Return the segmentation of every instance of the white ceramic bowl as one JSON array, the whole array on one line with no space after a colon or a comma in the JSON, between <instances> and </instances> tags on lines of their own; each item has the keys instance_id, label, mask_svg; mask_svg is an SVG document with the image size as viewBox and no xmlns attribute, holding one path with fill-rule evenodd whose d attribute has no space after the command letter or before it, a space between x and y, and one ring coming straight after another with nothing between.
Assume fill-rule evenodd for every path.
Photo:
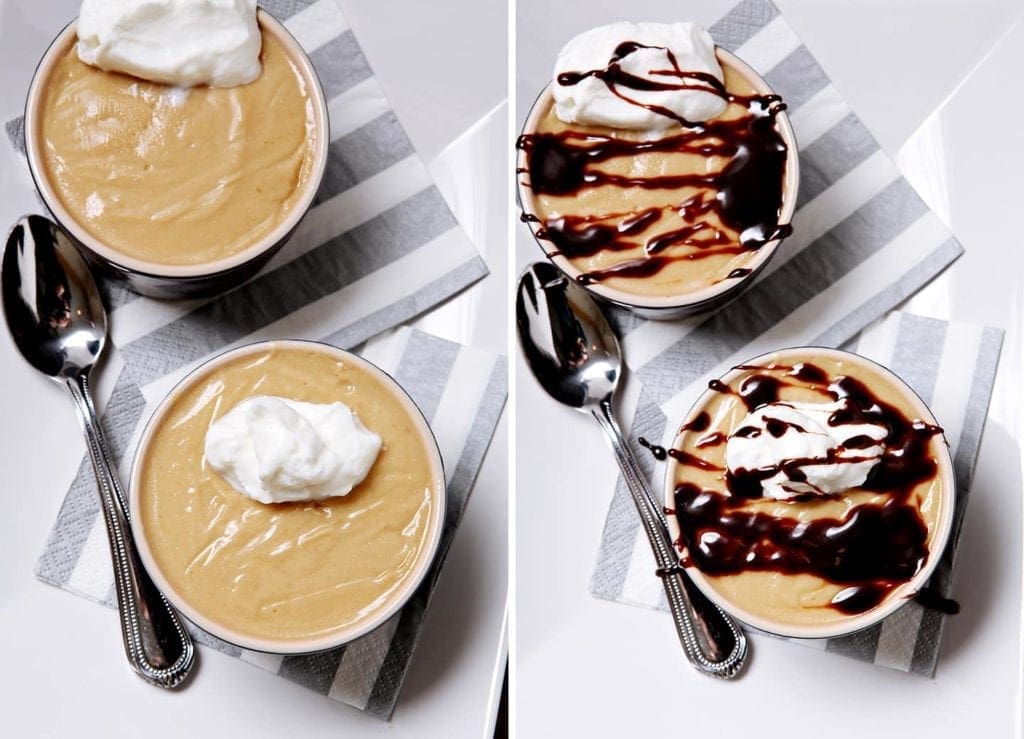
<instances>
[{"instance_id":1,"label":"white ceramic bowl","mask_svg":"<svg viewBox=\"0 0 1024 739\"><path fill-rule=\"evenodd\" d=\"M782 239L776 239L765 244L755 252L750 262L744 265L752 271L742 279L726 281L684 294L669 296L648 296L619 290L602 283L583 284L584 288L603 300L630 310L646 318L664 320L710 311L729 301L745 290L775 254ZM779 225L789 225L795 212L799 182L799 162L797 142L789 118L783 110L775 119L780 135L788 148L783 185L783 198L779 215ZM757 93L763 95L774 94L768 83L748 65L729 51L716 46L716 54L720 63L740 73ZM536 131L541 119L553 103L553 95L549 84L534 103L526 119L522 133L527 134ZM538 244L550 260L571 278L575 279L581 274L565 256L552 253L551 243L537 239ZM524 214L535 215L532 205L533 194L523 178L517 176L517 193L520 208ZM521 170L528 167L528 154L520 148L517 152L516 169Z\"/></svg>"},{"instance_id":2,"label":"white ceramic bowl","mask_svg":"<svg viewBox=\"0 0 1024 739\"><path fill-rule=\"evenodd\" d=\"M185 265L168 265L138 259L111 248L88 233L64 205L46 174L40 128L45 89L55 66L77 40L77 21L73 21L61 31L45 52L36 70L28 92L25 109L25 144L29 168L39 194L53 215L84 251L88 258L102 269L125 278L137 292L156 298L183 298L214 294L236 286L255 274L286 242L312 203L325 171L329 144L329 126L325 96L311 61L297 42L279 21L263 10L257 10L260 28L280 42L298 70L311 94L313 120L317 131L312 168L302 196L285 218L269 233L245 249L229 257L205 263Z\"/></svg>"},{"instance_id":3,"label":"white ceramic bowl","mask_svg":"<svg viewBox=\"0 0 1024 739\"><path fill-rule=\"evenodd\" d=\"M434 497L428 538L419 554L414 570L409 574L387 606L341 632L335 632L326 637L291 640L275 640L252 637L221 625L214 617L196 608L173 587L159 567L150 547L145 528L139 516L132 516L132 530L142 562L153 581L180 613L205 631L225 641L246 649L277 654L294 654L311 653L334 648L355 640L383 624L407 602L428 573L437 553L443 528L447 497L442 458L435 439L423 414L397 382L382 370L359 356L323 343L297 340L276 340L254 343L225 352L199 366L177 384L159 405L147 423L135 451L129 485L129 506L132 511L140 510L141 482L141 462L154 435L159 432L163 420L177 398L185 391L217 368L236 358L259 353L273 347L286 347L325 352L331 356L355 365L376 376L388 387L413 420L427 449L434 486Z\"/></svg>"},{"instance_id":4,"label":"white ceramic bowl","mask_svg":"<svg viewBox=\"0 0 1024 739\"><path fill-rule=\"evenodd\" d=\"M829 638L848 635L872 626L893 613L923 588L939 563L950 536L956 502L955 477L948 445L941 443L938 458L938 476L942 483L943 498L926 560L914 577L892 590L882 602L870 610L830 623L812 626L791 624L772 620L751 612L726 599L711 583L695 565L687 565L687 572L703 593L725 611L741 621L759 630L788 638ZM796 357L805 360L808 354L818 355L865 367L888 378L913 408L917 418L931 425L938 425L927 406L909 386L887 368L856 354L830 348L810 347L794 347L773 352L745 361L741 365L762 365L773 359L783 364ZM665 471L663 499L667 508L675 508L674 492L678 463L670 458ZM703 409L709 400L719 394L710 388L701 395L685 417L692 418ZM672 541L678 540L681 531L674 516L668 516L668 523ZM734 368L721 377L721 381L728 384L748 371ZM680 444L681 434L677 434L672 446Z\"/></svg>"}]
</instances>

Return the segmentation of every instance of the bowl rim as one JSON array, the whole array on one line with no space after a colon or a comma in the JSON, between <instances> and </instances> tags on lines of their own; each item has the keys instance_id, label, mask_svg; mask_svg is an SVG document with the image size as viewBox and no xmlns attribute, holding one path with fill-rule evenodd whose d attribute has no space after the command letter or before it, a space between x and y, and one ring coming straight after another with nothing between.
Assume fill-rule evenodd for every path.
<instances>
[{"instance_id":1,"label":"bowl rim","mask_svg":"<svg viewBox=\"0 0 1024 739\"><path fill-rule=\"evenodd\" d=\"M288 56L298 69L310 92L314 125L318 135L313 147L313 164L303 193L286 216L274 229L256 242L230 256L208 262L193 264L168 264L140 259L112 248L90 234L64 205L46 174L39 132L45 88L56 64L76 40L77 18L70 21L51 42L38 63L27 92L24 113L24 137L26 157L31 177L42 200L58 222L94 257L124 271L151 278L185 281L219 276L233 271L259 258L275 248L288 237L312 205L326 170L330 142L329 119L326 99L321 82L309 57L285 26L261 7L257 12L257 19L262 31L267 32L283 45Z\"/></svg>"},{"instance_id":2,"label":"bowl rim","mask_svg":"<svg viewBox=\"0 0 1024 739\"><path fill-rule=\"evenodd\" d=\"M951 535L957 499L956 481L950 449L943 433L938 455L938 474L943 483L942 506L925 562L913 577L893 590L879 605L865 612L826 624L806 625L789 624L752 613L727 599L694 564L684 565L687 573L698 587L712 602L745 624L765 633L792 639L818 639L848 636L877 624L900 608L925 586L941 560ZM772 359L784 361L787 355L823 354L834 359L854 364L861 363L892 381L894 385L914 407L921 420L933 425L939 425L928 407L915 390L894 372L878 362L853 352L827 347L807 345L788 347L764 353L738 364L752 365ZM665 468L662 501L667 508L674 508L675 473L679 463L671 458ZM691 418L716 392L707 388L697 399L686 413L685 418ZM666 515L671 541L677 541L681 533L674 516ZM718 378L728 383L748 371L734 366ZM672 446L678 444L682 431L673 436Z\"/></svg>"},{"instance_id":3,"label":"bowl rim","mask_svg":"<svg viewBox=\"0 0 1024 739\"><path fill-rule=\"evenodd\" d=\"M431 514L431 532L420 553L416 570L406 578L397 595L387 607L379 611L370 619L340 633L304 639L273 639L243 634L222 625L196 608L171 585L155 559L140 516L130 515L131 528L140 558L148 574L170 603L193 623L214 636L240 648L261 652L285 655L316 653L348 644L382 625L406 605L432 569L438 554L446 517L447 489L443 458L436 438L425 416L405 389L387 372L359 355L324 342L301 339L272 339L250 343L224 351L190 370L162 399L147 421L135 447L129 479L129 512L140 511L141 487L141 461L157 429L178 397L204 375L233 359L279 347L318 351L356 364L382 381L394 394L416 425L427 448L433 482L434 503Z\"/></svg>"},{"instance_id":4,"label":"bowl rim","mask_svg":"<svg viewBox=\"0 0 1024 739\"><path fill-rule=\"evenodd\" d=\"M599 282L582 284L584 288L608 302L630 309L677 311L681 309L699 310L703 305L712 306L724 298L737 294L750 285L775 254L784 238L777 238L766 243L756 251L748 267L752 272L737 281L726 280L681 295L647 296L620 290ZM786 168L784 176L782 204L780 208L779 225L791 225L797 202L800 175L798 143L787 112L783 110L776 115L776 125L787 147ZM760 95L777 94L751 66L731 52L716 45L715 52L720 63L731 67L742 75ZM520 175L527 166L527 153L517 148L515 162L517 202L522 215L536 215L526 204L532 203L533 194ZM519 135L526 135L535 131L540 118L554 100L550 81L542 90L531 106ZM572 279L576 279L582 274L567 258L550 250L530 228L531 234L548 259Z\"/></svg>"}]
</instances>

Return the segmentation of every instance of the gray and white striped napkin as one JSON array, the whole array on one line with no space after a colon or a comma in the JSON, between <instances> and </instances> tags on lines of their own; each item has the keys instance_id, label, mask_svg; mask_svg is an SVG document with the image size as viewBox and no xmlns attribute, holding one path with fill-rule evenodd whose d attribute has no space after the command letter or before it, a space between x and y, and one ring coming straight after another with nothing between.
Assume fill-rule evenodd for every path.
<instances>
[{"instance_id":1,"label":"gray and white striped napkin","mask_svg":"<svg viewBox=\"0 0 1024 739\"><path fill-rule=\"evenodd\" d=\"M124 478L142 423L173 384L205 359L235 346L271 338L321 339L348 349L435 306L486 275L487 268L456 221L402 129L335 0L261 0L260 5L281 20L309 54L328 99L331 140L327 170L313 206L289 242L255 278L235 290L212 299L158 302L136 295L113 278L101 282L111 314L111 350L105 358L104 376L117 378L105 404L103 423ZM501 411L506 393L506 359L404 328L396 334L368 342L362 353L394 375L423 409L440 443L448 476L449 510L440 554L433 571L406 607L387 624L346 648L307 657L279 657L243 651L196 631L196 639L384 719L392 714L433 585ZM108 605L114 602L106 540L88 461L82 461L39 561L36 574L44 581ZM5 126L13 145L24 153L23 123L17 118Z\"/></svg>"},{"instance_id":2,"label":"gray and white striped napkin","mask_svg":"<svg viewBox=\"0 0 1024 739\"><path fill-rule=\"evenodd\" d=\"M621 398L624 416L632 419L630 435L670 443L674 426L711 379L744 360L779 347L814 344L839 347L906 299L952 263L964 251L949 231L931 212L843 99L793 29L769 0L743 0L710 29L715 41L752 65L786 101L800 150L801 182L793 234L749 290L713 315L670 322L645 321L623 311L612 311L631 373ZM663 607L651 557L625 484L619 479L607 518L590 590L601 598ZM901 638L887 637L884 643L898 641L912 656L890 657L897 650L846 647L834 639L827 648L924 674L933 673L941 623L925 630L919 654ZM968 414L980 433L991 384L1001 335L987 331L977 367L983 381ZM643 454L639 461L649 479L660 479L654 458ZM976 438L959 463L968 479L976 451ZM921 352L922 371L930 355L937 363L940 344ZM939 421L959 430L960 416L944 417L937 407ZM958 379L970 387L973 371ZM956 331L970 331L953 323Z\"/></svg>"},{"instance_id":3,"label":"gray and white striped napkin","mask_svg":"<svg viewBox=\"0 0 1024 739\"><path fill-rule=\"evenodd\" d=\"M219 640L189 625L196 640L378 717L388 719L395 706L433 589L501 412L507 391L506 358L461 345L405 327L368 341L358 353L387 371L406 389L427 418L440 446L446 472L448 500L445 523L438 556L428 576L405 607L381 627L342 648L312 655L283 657L244 650ZM83 460L37 565L37 576L44 581L113 608L116 601L104 524L99 513L94 479L88 461ZM123 373L103 413L103 425L125 480L135 439L163 394L161 380L139 389ZM345 330L321 336L328 343L345 346Z\"/></svg>"},{"instance_id":4,"label":"gray and white striped napkin","mask_svg":"<svg viewBox=\"0 0 1024 739\"><path fill-rule=\"evenodd\" d=\"M192 359L258 330L293 325L303 314L333 312L344 316L347 345L359 343L436 305L485 276L488 269L450 211L391 108L336 0L259 0L262 7L283 22L311 58L327 99L331 141L324 179L313 205L291 238L257 276L244 285L216 299L157 302L136 295L117 279L102 280L107 305L112 311L112 342L126 350L129 369L155 348ZM11 143L24 154L23 120L19 117L5 124ZM143 385L156 368L146 366L137 380Z\"/></svg>"}]
</instances>

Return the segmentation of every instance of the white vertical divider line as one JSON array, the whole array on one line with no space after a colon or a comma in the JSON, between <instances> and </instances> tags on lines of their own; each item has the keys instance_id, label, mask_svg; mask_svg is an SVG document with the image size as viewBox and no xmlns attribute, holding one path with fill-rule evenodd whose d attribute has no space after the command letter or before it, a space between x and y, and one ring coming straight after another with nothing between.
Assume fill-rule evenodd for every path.
<instances>
[{"instance_id":1,"label":"white vertical divider line","mask_svg":"<svg viewBox=\"0 0 1024 739\"><path fill-rule=\"evenodd\" d=\"M504 412L507 426L506 452L508 460L507 471L507 538L509 550L507 560L507 587L505 621L505 659L507 679L501 675L500 660L497 660L494 678L495 689L502 684L507 684L507 706L518 706L518 660L509 656L518 654L517 605L517 589L514 585L518 577L515 549L518 538L518 515L516 489L517 482L516 445L518 430L518 417L512 402L517 392L518 372L516 337L516 311L509 309L506 316L507 388L508 395ZM506 13L507 36L506 41L508 59L506 83L508 94L508 114L506 118L506 142L516 141L516 107L515 100L517 60L516 27L516 2L508 2ZM506 242L511 248L507 248L505 267L507 275L513 280L518 273L516 262L516 238L519 221L514 197L506 196L505 201ZM500 701L493 701L487 728L496 727ZM509 735L518 736L516 709L509 712ZM512 148L507 146L505 166L512 172L514 168Z\"/></svg>"}]
</instances>

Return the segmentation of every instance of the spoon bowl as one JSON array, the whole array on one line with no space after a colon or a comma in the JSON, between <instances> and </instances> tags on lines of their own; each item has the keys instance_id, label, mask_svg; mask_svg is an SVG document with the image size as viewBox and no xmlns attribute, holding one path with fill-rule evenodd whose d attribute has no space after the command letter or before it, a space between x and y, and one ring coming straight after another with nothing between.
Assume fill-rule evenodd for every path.
<instances>
[{"instance_id":1,"label":"spoon bowl","mask_svg":"<svg viewBox=\"0 0 1024 739\"><path fill-rule=\"evenodd\" d=\"M98 290L86 263L69 238L56 224L40 216L29 216L20 220L10 232L1 267L3 309L12 338L22 356L34 367L45 375L60 381L75 376L96 363L105 345L107 320Z\"/></svg>"},{"instance_id":2,"label":"spoon bowl","mask_svg":"<svg viewBox=\"0 0 1024 739\"><path fill-rule=\"evenodd\" d=\"M621 354L618 340L593 298L552 264L540 262L532 265L522 276L516 307L517 323L523 351L531 368L544 390L558 402L583 411L599 403L616 390L621 372Z\"/></svg>"}]
</instances>

